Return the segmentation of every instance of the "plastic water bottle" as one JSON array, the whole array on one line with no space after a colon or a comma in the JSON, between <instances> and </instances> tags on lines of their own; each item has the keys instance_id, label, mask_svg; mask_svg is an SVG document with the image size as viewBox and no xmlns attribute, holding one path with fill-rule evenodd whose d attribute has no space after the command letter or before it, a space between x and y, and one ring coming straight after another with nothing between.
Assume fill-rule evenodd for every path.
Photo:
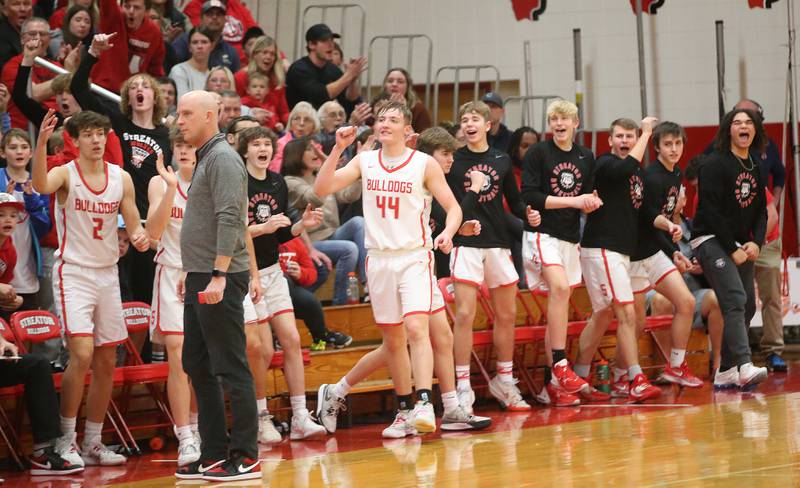
<instances>
[{"instance_id":1,"label":"plastic water bottle","mask_svg":"<svg viewBox=\"0 0 800 488\"><path fill-rule=\"evenodd\" d=\"M596 362L595 371L595 379L596 383L595 387L600 391L607 393L611 393L611 387L610 370L608 362L604 360Z\"/></svg>"},{"instance_id":2,"label":"plastic water bottle","mask_svg":"<svg viewBox=\"0 0 800 488\"><path fill-rule=\"evenodd\" d=\"M360 300L360 294L359 283L357 278L355 272L348 273L346 294L347 300L347 304L358 304Z\"/></svg>"}]
</instances>

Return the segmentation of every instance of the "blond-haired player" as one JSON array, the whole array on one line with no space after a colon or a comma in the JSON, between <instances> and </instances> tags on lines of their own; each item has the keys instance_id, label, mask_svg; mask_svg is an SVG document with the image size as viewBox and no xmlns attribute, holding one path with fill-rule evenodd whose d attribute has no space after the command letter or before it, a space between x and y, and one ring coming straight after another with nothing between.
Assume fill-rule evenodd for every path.
<instances>
[{"instance_id":1,"label":"blond-haired player","mask_svg":"<svg viewBox=\"0 0 800 488\"><path fill-rule=\"evenodd\" d=\"M534 292L548 292L546 346L549 368L545 368L545 385L536 398L540 403L561 406L579 405L580 401L575 395L581 391L589 400L606 400L609 396L592 388L572 370L566 356L566 348L569 302L572 288L581 284L580 253L580 212L591 213L603 203L592 189L592 176L594 169L594 157L591 151L573 141L579 122L577 105L565 100L556 100L547 107L547 119L554 139L540 142L528 150L524 159L522 171L522 200L542 213L542 223L537 227L526 226L522 244L523 260L529 286Z\"/></svg>"}]
</instances>

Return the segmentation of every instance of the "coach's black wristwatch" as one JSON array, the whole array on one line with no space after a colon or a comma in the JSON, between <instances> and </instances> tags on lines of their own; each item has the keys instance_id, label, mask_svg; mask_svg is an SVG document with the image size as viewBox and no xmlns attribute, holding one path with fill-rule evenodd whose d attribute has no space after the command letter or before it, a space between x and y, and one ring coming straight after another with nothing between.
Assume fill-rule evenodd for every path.
<instances>
[{"instance_id":1,"label":"coach's black wristwatch","mask_svg":"<svg viewBox=\"0 0 800 488\"><path fill-rule=\"evenodd\" d=\"M227 273L216 268L215 267L212 271L211 276L214 277L221 277L225 278Z\"/></svg>"}]
</instances>

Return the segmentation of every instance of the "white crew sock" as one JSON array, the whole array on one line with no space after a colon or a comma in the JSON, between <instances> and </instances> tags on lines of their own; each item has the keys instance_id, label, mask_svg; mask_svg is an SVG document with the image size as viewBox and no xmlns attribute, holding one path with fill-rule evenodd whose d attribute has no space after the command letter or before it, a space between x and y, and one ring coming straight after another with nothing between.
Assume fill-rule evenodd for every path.
<instances>
[{"instance_id":1,"label":"white crew sock","mask_svg":"<svg viewBox=\"0 0 800 488\"><path fill-rule=\"evenodd\" d=\"M676 349L672 348L670 354L670 358L669 360L671 368L676 368L680 367L683 363L685 359L686 349Z\"/></svg>"}]
</instances>

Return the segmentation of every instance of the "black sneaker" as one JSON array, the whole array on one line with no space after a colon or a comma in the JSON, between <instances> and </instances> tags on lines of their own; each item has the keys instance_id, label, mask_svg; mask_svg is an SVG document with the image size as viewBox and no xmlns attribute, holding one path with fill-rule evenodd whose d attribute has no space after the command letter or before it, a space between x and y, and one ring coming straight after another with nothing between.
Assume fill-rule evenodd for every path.
<instances>
[{"instance_id":1,"label":"black sneaker","mask_svg":"<svg viewBox=\"0 0 800 488\"><path fill-rule=\"evenodd\" d=\"M243 480L258 479L262 477L260 460L241 456L236 456L211 469L207 470L201 477L202 480L209 481L238 481Z\"/></svg>"},{"instance_id":2,"label":"black sneaker","mask_svg":"<svg viewBox=\"0 0 800 488\"><path fill-rule=\"evenodd\" d=\"M54 447L50 446L42 450L41 454L32 456L30 459L31 466L30 473L31 476L63 475L79 473L85 470L83 466L73 464L62 457L55 451Z\"/></svg>"},{"instance_id":3,"label":"black sneaker","mask_svg":"<svg viewBox=\"0 0 800 488\"><path fill-rule=\"evenodd\" d=\"M325 337L325 342L332 347L337 349L345 347L351 344L353 340L351 336L338 332L332 331L328 331Z\"/></svg>"},{"instance_id":4,"label":"black sneaker","mask_svg":"<svg viewBox=\"0 0 800 488\"><path fill-rule=\"evenodd\" d=\"M220 460L211 462L199 460L180 467L179 466L175 473L175 477L179 479L194 480L202 479L204 474L213 469L224 464L225 460Z\"/></svg>"}]
</instances>

